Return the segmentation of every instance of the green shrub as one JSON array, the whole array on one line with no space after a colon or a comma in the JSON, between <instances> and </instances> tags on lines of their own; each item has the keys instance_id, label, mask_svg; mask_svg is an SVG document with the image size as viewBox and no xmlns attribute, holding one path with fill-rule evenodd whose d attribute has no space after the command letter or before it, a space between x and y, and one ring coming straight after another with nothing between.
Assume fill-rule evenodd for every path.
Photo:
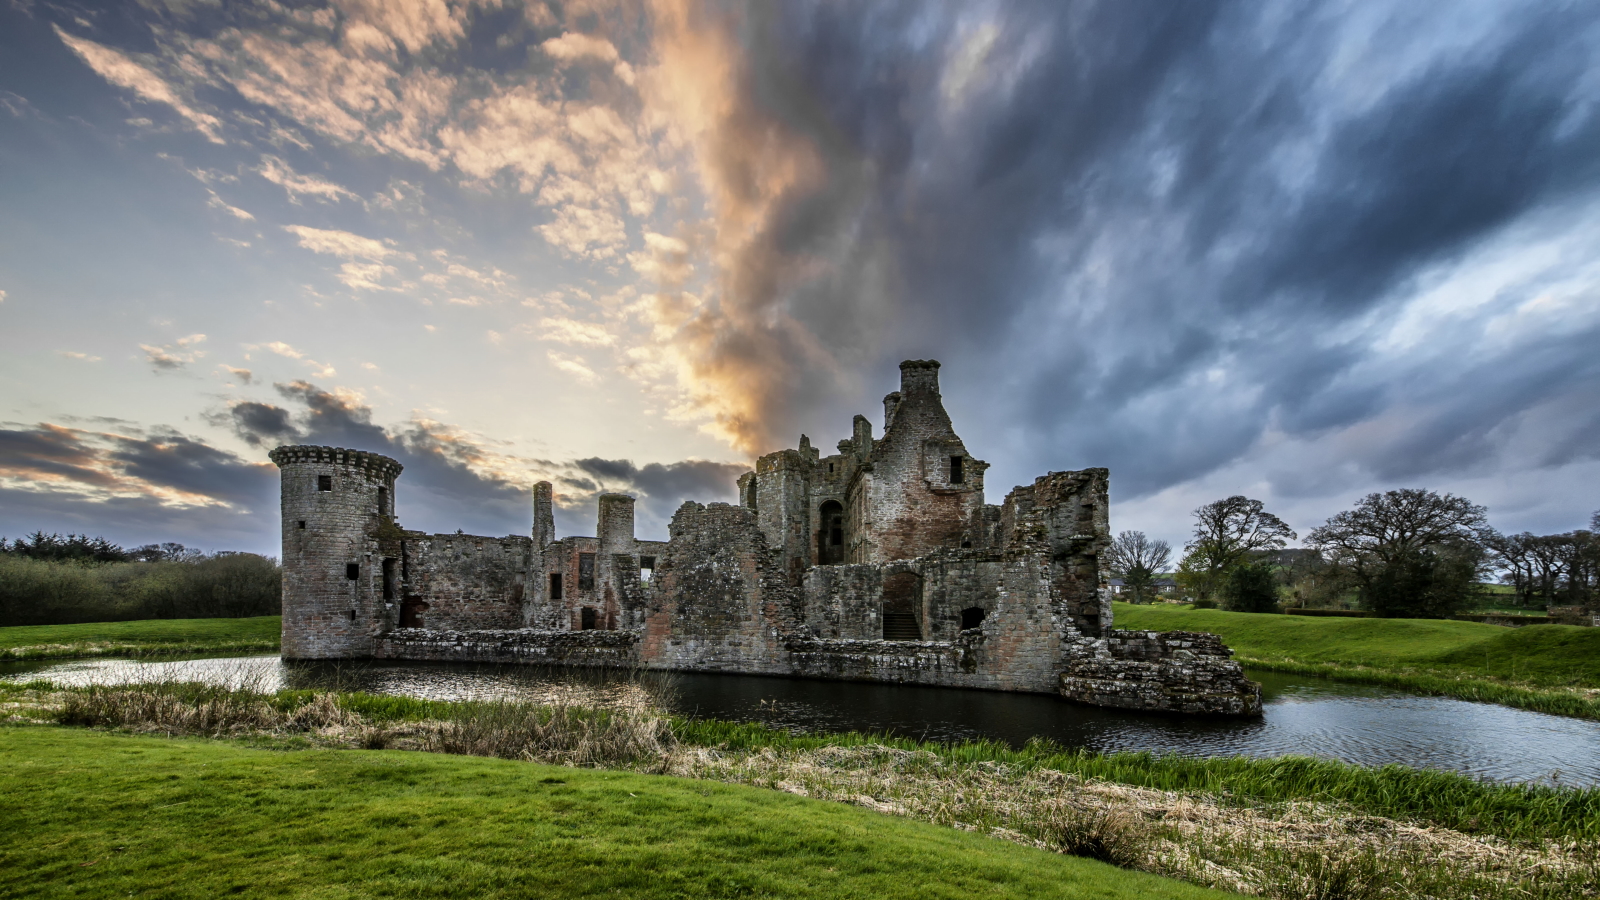
<instances>
[{"instance_id":1,"label":"green shrub","mask_svg":"<svg viewBox=\"0 0 1600 900\"><path fill-rule=\"evenodd\" d=\"M0 626L41 625L176 618L244 617L280 614L282 571L275 560L253 554L235 553L178 561L96 563L92 561L35 559L13 554L0 554Z\"/></svg>"},{"instance_id":2,"label":"green shrub","mask_svg":"<svg viewBox=\"0 0 1600 900\"><path fill-rule=\"evenodd\" d=\"M1277 579L1274 567L1268 562L1260 561L1240 564L1234 567L1229 573L1222 589L1224 608L1235 612L1269 613L1278 611Z\"/></svg>"}]
</instances>

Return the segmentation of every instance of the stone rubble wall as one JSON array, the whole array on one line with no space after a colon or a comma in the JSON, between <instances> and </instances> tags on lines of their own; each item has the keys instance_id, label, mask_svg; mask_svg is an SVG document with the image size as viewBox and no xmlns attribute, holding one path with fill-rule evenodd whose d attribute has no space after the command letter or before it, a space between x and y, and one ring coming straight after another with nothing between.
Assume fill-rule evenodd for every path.
<instances>
[{"instance_id":1,"label":"stone rubble wall","mask_svg":"<svg viewBox=\"0 0 1600 900\"><path fill-rule=\"evenodd\" d=\"M1245 678L1241 666L1230 658L1232 653L1216 635L1193 632L1152 632L1114 631L1107 639L1097 642L1097 651L1073 655L1059 679L1059 693L1067 699L1101 707L1194 714L1248 716L1261 715L1260 685Z\"/></svg>"},{"instance_id":2,"label":"stone rubble wall","mask_svg":"<svg viewBox=\"0 0 1600 900\"><path fill-rule=\"evenodd\" d=\"M786 674L788 667L781 648L782 636L797 630L795 602L779 552L769 546L752 509L723 503L701 504L686 501L670 521L668 551L658 562L643 626L641 659L647 666L686 670Z\"/></svg>"}]
</instances>

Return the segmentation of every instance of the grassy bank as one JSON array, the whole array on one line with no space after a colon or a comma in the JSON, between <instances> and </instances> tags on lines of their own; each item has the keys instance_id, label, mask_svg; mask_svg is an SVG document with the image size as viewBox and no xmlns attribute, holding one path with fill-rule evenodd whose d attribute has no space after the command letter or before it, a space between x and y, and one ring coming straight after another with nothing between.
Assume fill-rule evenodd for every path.
<instances>
[{"instance_id":1,"label":"grassy bank","mask_svg":"<svg viewBox=\"0 0 1600 900\"><path fill-rule=\"evenodd\" d=\"M0 659L40 659L100 656L146 656L211 653L275 651L280 645L281 616L261 616L246 618L167 619L61 625L0 627Z\"/></svg>"},{"instance_id":2,"label":"grassy bank","mask_svg":"<svg viewBox=\"0 0 1600 900\"><path fill-rule=\"evenodd\" d=\"M1446 620L1340 618L1239 613L1162 605L1140 606L1117 603L1113 608L1116 627L1157 630L1196 630L1219 634L1246 664L1271 670L1391 686L1429 694L1495 703L1570 716L1600 719L1600 629L1550 625L1516 628Z\"/></svg>"},{"instance_id":3,"label":"grassy bank","mask_svg":"<svg viewBox=\"0 0 1600 900\"><path fill-rule=\"evenodd\" d=\"M656 774L755 787L858 807L1041 849L1113 862L1125 868L1264 897L1579 898L1600 891L1600 790L1483 784L1461 776L1393 767L1371 769L1303 758L1198 760L1136 754L1084 755L1037 744L1018 751L994 744L934 745L854 734L798 736L756 725L669 719L649 699L650 684L633 694L613 694L615 705L603 708L507 701L448 703L384 696L296 691L267 695L186 684L55 689L43 684L2 687L0 698L13 719L219 737L277 751L331 748L420 750ZM246 786L232 792L234 804L247 810L262 806L265 794ZM351 792L365 791L368 782L342 774Z\"/></svg>"},{"instance_id":4,"label":"grassy bank","mask_svg":"<svg viewBox=\"0 0 1600 900\"><path fill-rule=\"evenodd\" d=\"M50 728L0 729L0 760L15 784L0 796L0 829L11 836L0 849L0 865L12 897L270 895L460 897L926 897L1195 898L1227 896L1174 881L856 808L733 785L495 760L376 751L287 753L212 742L161 739Z\"/></svg>"}]
</instances>

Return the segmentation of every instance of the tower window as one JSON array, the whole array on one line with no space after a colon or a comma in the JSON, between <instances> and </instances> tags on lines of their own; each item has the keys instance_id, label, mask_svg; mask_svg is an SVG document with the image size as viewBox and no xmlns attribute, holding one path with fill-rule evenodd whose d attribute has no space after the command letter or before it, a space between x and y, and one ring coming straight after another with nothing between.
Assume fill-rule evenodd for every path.
<instances>
[{"instance_id":1,"label":"tower window","mask_svg":"<svg viewBox=\"0 0 1600 900\"><path fill-rule=\"evenodd\" d=\"M346 567L346 578L353 581L359 579L360 575L360 567L358 563L348 563Z\"/></svg>"},{"instance_id":2,"label":"tower window","mask_svg":"<svg viewBox=\"0 0 1600 900\"><path fill-rule=\"evenodd\" d=\"M306 520L298 520L298 530L306 530Z\"/></svg>"},{"instance_id":3,"label":"tower window","mask_svg":"<svg viewBox=\"0 0 1600 900\"><path fill-rule=\"evenodd\" d=\"M388 510L388 489L385 487L379 487L377 491L378 505L378 510L379 514L386 514Z\"/></svg>"},{"instance_id":4,"label":"tower window","mask_svg":"<svg viewBox=\"0 0 1600 900\"><path fill-rule=\"evenodd\" d=\"M595 587L595 553L579 553L579 591L593 591Z\"/></svg>"},{"instance_id":5,"label":"tower window","mask_svg":"<svg viewBox=\"0 0 1600 900\"><path fill-rule=\"evenodd\" d=\"M562 575L558 573L552 573L549 577L549 593L550 599L555 600L563 599L563 592Z\"/></svg>"},{"instance_id":6,"label":"tower window","mask_svg":"<svg viewBox=\"0 0 1600 900\"><path fill-rule=\"evenodd\" d=\"M961 456L952 456L950 459L950 476L949 481L953 484L959 484L964 482L964 458Z\"/></svg>"},{"instance_id":7,"label":"tower window","mask_svg":"<svg viewBox=\"0 0 1600 900\"><path fill-rule=\"evenodd\" d=\"M333 480L331 475L319 475L317 478L317 490L320 492L332 492L333 488Z\"/></svg>"}]
</instances>

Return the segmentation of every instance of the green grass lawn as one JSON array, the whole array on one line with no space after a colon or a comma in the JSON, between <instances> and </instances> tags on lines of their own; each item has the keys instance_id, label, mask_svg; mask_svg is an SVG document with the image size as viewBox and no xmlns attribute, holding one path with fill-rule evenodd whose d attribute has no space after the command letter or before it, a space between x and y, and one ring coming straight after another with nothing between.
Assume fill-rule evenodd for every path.
<instances>
[{"instance_id":1,"label":"green grass lawn","mask_svg":"<svg viewBox=\"0 0 1600 900\"><path fill-rule=\"evenodd\" d=\"M0 769L8 775L0 804L0 895L11 897L240 896L369 897L786 897L937 898L941 897L1194 898L1230 896L1162 878L951 829L771 791L709 782L478 758L389 751L282 751L225 743L45 727L0 727Z\"/></svg>"},{"instance_id":2,"label":"green grass lawn","mask_svg":"<svg viewBox=\"0 0 1600 900\"><path fill-rule=\"evenodd\" d=\"M1114 603L1115 627L1154 630L1193 630L1217 633L1245 662L1282 670L1349 678L1363 671L1369 676L1355 679L1540 709L1538 689L1600 689L1600 629L1543 624L1518 628L1448 620L1344 618L1240 613L1162 605L1139 606ZM1589 699L1546 711L1600 718L1600 700ZM1477 696L1471 683L1449 688L1443 681L1479 681ZM1506 686L1508 693L1498 697L1488 685ZM1529 688L1519 700L1511 685Z\"/></svg>"},{"instance_id":3,"label":"green grass lawn","mask_svg":"<svg viewBox=\"0 0 1600 900\"><path fill-rule=\"evenodd\" d=\"M218 651L277 650L280 644L281 616L260 617L153 620L62 625L0 627L0 658L66 658L76 656L119 654L200 653Z\"/></svg>"}]
</instances>

